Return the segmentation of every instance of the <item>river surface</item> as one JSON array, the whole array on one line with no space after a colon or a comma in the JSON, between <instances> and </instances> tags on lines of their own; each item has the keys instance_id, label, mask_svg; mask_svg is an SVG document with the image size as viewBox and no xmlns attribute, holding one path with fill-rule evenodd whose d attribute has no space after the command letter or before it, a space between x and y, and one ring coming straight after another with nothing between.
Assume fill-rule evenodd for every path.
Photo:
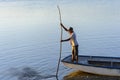
<instances>
[{"instance_id":1,"label":"river surface","mask_svg":"<svg viewBox=\"0 0 120 80\"><path fill-rule=\"evenodd\" d=\"M59 17L58 10L56 6L58 3L60 6L62 17L63 24L68 28L71 26L73 27L76 34L77 34L77 38L79 43L79 54L82 55L105 56L111 56L120 57L120 7L120 1L118 0L93 0L89 2L88 0L57 0L19 0L1 0L0 3L0 80L56 80L55 76L59 57L59 55L60 49L59 51L60 43L60 34ZM73 69L66 68L61 62L58 76L59 80L62 80L64 76L73 71ZM71 54L71 48L69 42L65 42L62 46L62 59L66 56ZM63 39L66 39L68 36L68 32L67 34L64 30L63 35Z\"/></svg>"}]
</instances>

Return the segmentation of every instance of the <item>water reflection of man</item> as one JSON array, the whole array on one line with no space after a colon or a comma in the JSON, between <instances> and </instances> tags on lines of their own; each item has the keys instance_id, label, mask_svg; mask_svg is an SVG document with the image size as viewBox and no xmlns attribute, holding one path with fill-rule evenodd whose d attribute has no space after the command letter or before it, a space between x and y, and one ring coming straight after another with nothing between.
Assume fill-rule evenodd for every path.
<instances>
[{"instance_id":1,"label":"water reflection of man","mask_svg":"<svg viewBox=\"0 0 120 80\"><path fill-rule=\"evenodd\" d=\"M60 23L61 27L64 27L62 28L70 34L70 37L68 39L62 40L61 41L61 42L70 41L72 48L72 61L73 63L76 59L76 62L78 62L78 43L76 37L76 35L72 27L71 26L68 30L61 22L61 25Z\"/></svg>"}]
</instances>

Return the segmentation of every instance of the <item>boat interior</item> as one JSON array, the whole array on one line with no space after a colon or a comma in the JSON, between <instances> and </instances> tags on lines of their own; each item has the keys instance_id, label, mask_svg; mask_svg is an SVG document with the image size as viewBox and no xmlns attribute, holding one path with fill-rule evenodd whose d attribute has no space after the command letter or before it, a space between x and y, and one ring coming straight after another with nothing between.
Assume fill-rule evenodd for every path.
<instances>
[{"instance_id":1,"label":"boat interior","mask_svg":"<svg viewBox=\"0 0 120 80\"><path fill-rule=\"evenodd\" d=\"M119 68L120 68L120 58L114 57L109 57L95 56L87 56L79 55L79 60L77 64L89 65L103 67L109 67L114 68L112 67ZM62 62L67 62L72 63L72 62L71 59L72 56L71 55L67 57L62 60ZM75 63L76 65L76 62L73 63L74 64Z\"/></svg>"}]
</instances>

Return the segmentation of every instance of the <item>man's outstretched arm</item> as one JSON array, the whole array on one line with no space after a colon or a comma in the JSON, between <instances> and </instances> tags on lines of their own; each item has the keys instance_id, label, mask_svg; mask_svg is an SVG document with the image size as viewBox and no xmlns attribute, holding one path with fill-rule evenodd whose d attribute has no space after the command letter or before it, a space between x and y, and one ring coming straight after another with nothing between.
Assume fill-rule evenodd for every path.
<instances>
[{"instance_id":1,"label":"man's outstretched arm","mask_svg":"<svg viewBox=\"0 0 120 80\"><path fill-rule=\"evenodd\" d=\"M70 39L69 37L68 39L62 40L60 41L63 42L71 40Z\"/></svg>"},{"instance_id":2,"label":"man's outstretched arm","mask_svg":"<svg viewBox=\"0 0 120 80\"><path fill-rule=\"evenodd\" d=\"M69 31L68 30L62 23L60 23L61 27L63 27L65 31Z\"/></svg>"}]
</instances>

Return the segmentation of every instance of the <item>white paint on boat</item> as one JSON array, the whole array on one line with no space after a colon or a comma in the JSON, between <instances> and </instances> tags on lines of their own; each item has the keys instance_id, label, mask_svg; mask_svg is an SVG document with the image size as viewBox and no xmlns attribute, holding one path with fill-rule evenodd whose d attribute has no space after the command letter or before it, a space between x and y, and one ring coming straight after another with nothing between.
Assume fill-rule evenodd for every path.
<instances>
[{"instance_id":1,"label":"white paint on boat","mask_svg":"<svg viewBox=\"0 0 120 80\"><path fill-rule=\"evenodd\" d=\"M120 76L120 68L119 67L115 67L115 66L111 67L110 66L95 66L95 65L89 64L85 62L88 60L86 59L86 61L82 61L82 63L80 62L80 59L78 63L67 62L67 61L65 61L65 58L62 61L65 66L69 67L69 68L73 68L84 72L92 73L92 74L99 74L99 75L108 75L108 76ZM118 60L119 58L113 58L113 57L111 57L111 60L115 61L115 59L116 59L116 61L118 62ZM107 59L110 59L110 58L107 57L106 59L106 61ZM68 61L69 61L70 58L69 57L71 56L68 57L69 58ZM98 58L100 58L99 56ZM105 57L103 57L104 59ZM102 60L102 57L101 57ZM67 59L67 58L66 59ZM85 60L85 59L84 60Z\"/></svg>"}]
</instances>

